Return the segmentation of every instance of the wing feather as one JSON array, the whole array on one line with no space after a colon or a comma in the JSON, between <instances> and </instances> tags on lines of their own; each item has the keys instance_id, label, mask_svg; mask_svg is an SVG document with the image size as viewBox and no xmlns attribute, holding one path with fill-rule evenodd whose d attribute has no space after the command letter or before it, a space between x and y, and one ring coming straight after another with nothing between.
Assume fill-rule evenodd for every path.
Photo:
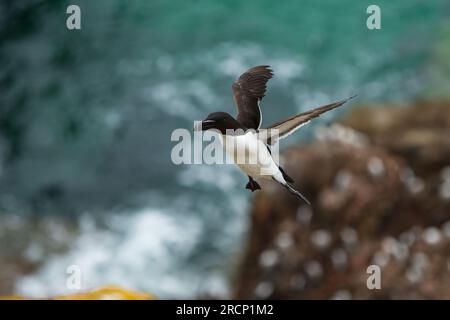
<instances>
[{"instance_id":1,"label":"wing feather","mask_svg":"<svg viewBox=\"0 0 450 320\"><path fill-rule=\"evenodd\" d=\"M272 144L276 143L279 139L283 139L291 134L313 119L326 112L341 106L351 99L356 96L352 96L352 97L325 105L316 108L296 115L282 121L276 123L268 127L265 132L260 132L262 133L261 137L267 137L263 138L267 144Z\"/></svg>"},{"instance_id":2,"label":"wing feather","mask_svg":"<svg viewBox=\"0 0 450 320\"><path fill-rule=\"evenodd\" d=\"M237 107L238 114L236 120L248 129L259 129L262 121L262 115L259 103L265 95L267 87L267 83L273 76L273 72L269 66L257 66L248 70L239 77L239 79L234 82L232 86L233 94L233 99Z\"/></svg>"}]
</instances>

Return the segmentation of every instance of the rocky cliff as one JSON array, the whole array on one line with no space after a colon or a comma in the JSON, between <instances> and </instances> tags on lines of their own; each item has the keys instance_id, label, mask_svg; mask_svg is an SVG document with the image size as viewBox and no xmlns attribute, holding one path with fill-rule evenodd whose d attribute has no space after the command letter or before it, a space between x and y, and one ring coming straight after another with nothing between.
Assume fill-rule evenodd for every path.
<instances>
[{"instance_id":1,"label":"rocky cliff","mask_svg":"<svg viewBox=\"0 0 450 320\"><path fill-rule=\"evenodd\" d=\"M251 211L251 227L246 252L235 285L234 298L290 298L294 299L367 298L450 298L450 104L443 102L421 102L411 106L372 106L355 108L339 124L317 130L316 139L310 145L292 147L285 151L281 160L284 168L296 181L295 187L307 196L313 205L309 207L273 183L266 183L256 196ZM366 268L370 265L378 265L381 271L381 289L369 290L366 284L369 275Z\"/></svg>"}]
</instances>

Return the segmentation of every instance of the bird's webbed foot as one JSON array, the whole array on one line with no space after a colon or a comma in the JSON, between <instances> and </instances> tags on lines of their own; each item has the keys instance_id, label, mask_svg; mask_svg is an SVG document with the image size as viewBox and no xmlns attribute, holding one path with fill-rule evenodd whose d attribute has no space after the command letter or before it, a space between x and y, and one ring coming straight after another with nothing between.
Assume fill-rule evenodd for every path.
<instances>
[{"instance_id":1,"label":"bird's webbed foot","mask_svg":"<svg viewBox=\"0 0 450 320\"><path fill-rule=\"evenodd\" d=\"M248 189L252 191L253 193L256 189L257 190L261 189L260 185L251 177L249 175L249 181L246 186L246 189Z\"/></svg>"}]
</instances>

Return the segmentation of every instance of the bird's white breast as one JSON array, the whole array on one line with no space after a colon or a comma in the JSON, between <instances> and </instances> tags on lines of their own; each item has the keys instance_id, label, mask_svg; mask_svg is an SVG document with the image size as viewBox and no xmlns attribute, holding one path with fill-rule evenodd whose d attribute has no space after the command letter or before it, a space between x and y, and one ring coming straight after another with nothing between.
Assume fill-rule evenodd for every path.
<instances>
[{"instance_id":1,"label":"bird's white breast","mask_svg":"<svg viewBox=\"0 0 450 320\"><path fill-rule=\"evenodd\" d=\"M251 177L260 177L269 179L273 176L278 176L280 173L278 166L274 161L265 144L257 138L257 135L253 132L247 132L246 134L233 136L229 135L222 135L221 141L227 154L239 168Z\"/></svg>"}]
</instances>

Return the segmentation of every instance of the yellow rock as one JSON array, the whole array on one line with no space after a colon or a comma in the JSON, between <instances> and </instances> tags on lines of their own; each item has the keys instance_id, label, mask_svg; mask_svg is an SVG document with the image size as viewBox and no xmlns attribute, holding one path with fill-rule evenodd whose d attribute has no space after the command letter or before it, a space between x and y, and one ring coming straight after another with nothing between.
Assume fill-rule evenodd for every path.
<instances>
[{"instance_id":1,"label":"yellow rock","mask_svg":"<svg viewBox=\"0 0 450 320\"><path fill-rule=\"evenodd\" d=\"M127 290L116 286L107 286L102 288L96 289L82 293L64 296L59 296L46 298L52 300L154 300L158 298L153 295L146 293L139 292ZM9 300L23 300L29 298L17 296L11 296L9 297L0 297L0 300L4 299Z\"/></svg>"}]
</instances>

